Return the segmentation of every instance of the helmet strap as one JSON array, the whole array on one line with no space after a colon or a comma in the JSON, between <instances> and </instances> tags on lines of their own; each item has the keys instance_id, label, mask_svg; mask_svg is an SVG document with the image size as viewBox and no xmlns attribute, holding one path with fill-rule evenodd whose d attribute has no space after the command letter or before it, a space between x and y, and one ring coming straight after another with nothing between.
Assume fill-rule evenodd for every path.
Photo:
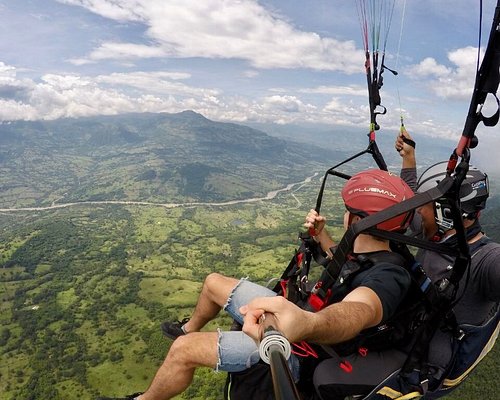
<instances>
[{"instance_id":1,"label":"helmet strap","mask_svg":"<svg viewBox=\"0 0 500 400\"><path fill-rule=\"evenodd\" d=\"M362 215L355 213L351 211L349 211L348 224L349 227L353 222L354 218L357 217L361 219L364 218L364 215Z\"/></svg>"},{"instance_id":2,"label":"helmet strap","mask_svg":"<svg viewBox=\"0 0 500 400\"><path fill-rule=\"evenodd\" d=\"M368 215L367 213L361 210L350 207L346 205L345 206L346 208L349 213L348 226L349 226L354 222L352 222L355 216L356 216L362 219Z\"/></svg>"}]
</instances>

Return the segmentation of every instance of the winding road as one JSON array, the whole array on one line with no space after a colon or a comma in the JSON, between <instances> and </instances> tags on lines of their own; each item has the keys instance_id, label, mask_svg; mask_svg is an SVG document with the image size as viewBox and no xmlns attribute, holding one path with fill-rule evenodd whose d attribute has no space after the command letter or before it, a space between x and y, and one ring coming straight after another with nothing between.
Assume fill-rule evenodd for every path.
<instances>
[{"instance_id":1,"label":"winding road","mask_svg":"<svg viewBox=\"0 0 500 400\"><path fill-rule=\"evenodd\" d=\"M296 185L301 185L293 191L296 192L318 175L317 171L311 176L300 182L289 184L284 188L268 192L266 196L262 197L236 200L212 203L206 202L167 203L158 203L138 201L87 201L67 203L58 204L54 201L50 206L40 207L8 208L0 208L0 213L26 212L39 211L44 211L71 207L85 205L129 205L152 206L168 208L185 207L210 206L221 206L232 205L242 203L250 203L265 200L273 200L279 193L292 190ZM293 193L292 195L297 202L301 205L301 203Z\"/></svg>"}]
</instances>

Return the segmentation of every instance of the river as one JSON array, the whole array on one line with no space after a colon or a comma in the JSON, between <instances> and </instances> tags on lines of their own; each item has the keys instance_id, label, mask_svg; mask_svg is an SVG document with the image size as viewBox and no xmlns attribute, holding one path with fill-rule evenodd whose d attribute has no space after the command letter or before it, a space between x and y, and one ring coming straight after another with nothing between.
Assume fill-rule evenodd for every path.
<instances>
[{"instance_id":1,"label":"river","mask_svg":"<svg viewBox=\"0 0 500 400\"><path fill-rule=\"evenodd\" d=\"M43 211L85 205L128 205L151 206L168 208L185 207L210 206L224 206L242 203L250 203L265 200L272 200L281 192L291 191L296 185L301 185L293 191L299 190L304 185L310 182L318 174L317 172L300 182L288 184L286 187L268 192L266 196L262 197L243 199L212 203L208 202L165 203L159 203L136 201L87 201L67 203L57 204L54 201L51 206L39 207L9 208L0 208L0 213L24 212ZM297 198L293 196L298 203L300 204Z\"/></svg>"}]
</instances>

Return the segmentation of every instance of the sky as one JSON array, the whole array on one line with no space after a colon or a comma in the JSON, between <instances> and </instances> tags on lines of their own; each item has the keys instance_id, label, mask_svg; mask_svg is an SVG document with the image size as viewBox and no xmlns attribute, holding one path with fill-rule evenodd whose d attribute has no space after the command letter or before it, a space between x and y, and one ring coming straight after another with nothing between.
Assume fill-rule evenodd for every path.
<instances>
[{"instance_id":1,"label":"sky","mask_svg":"<svg viewBox=\"0 0 500 400\"><path fill-rule=\"evenodd\" d=\"M319 124L334 127L368 127L369 111L359 8L353 0L75 0L0 0L0 121L53 119L138 112L178 112L191 109L213 120L238 123ZM395 4L386 46L386 66L399 72L396 77L386 70L380 96L388 114L379 116L377 120L383 129L397 130L401 114L409 131L447 138L458 138L464 125L472 92L478 55L479 29L479 0L389 0L386 8ZM496 0L483 0L482 47L486 46ZM484 131L487 137L498 131L498 126Z\"/></svg>"}]
</instances>

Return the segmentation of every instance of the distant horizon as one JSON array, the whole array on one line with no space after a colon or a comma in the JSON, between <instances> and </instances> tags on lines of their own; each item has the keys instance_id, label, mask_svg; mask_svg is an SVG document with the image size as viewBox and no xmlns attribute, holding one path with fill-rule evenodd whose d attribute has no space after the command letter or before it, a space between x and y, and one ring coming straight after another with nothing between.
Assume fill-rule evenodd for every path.
<instances>
[{"instance_id":1,"label":"distant horizon","mask_svg":"<svg viewBox=\"0 0 500 400\"><path fill-rule=\"evenodd\" d=\"M369 116L363 44L358 6L365 1L320 0L307 3L279 0L206 0L202 2L191 0L49 0L42 2L0 0L0 19L3 33L0 37L0 121L27 120L43 120L96 115L113 115L134 112L178 112L189 108L215 121L240 123L293 124L323 124L333 127L337 126L368 127ZM419 2L379 0L389 11L394 3L391 28L388 33L385 65L399 73L396 78L386 69L381 95L387 114L378 116L378 123L385 129L396 131L402 114L409 130L434 137L458 138L464 123L473 89L478 50L479 0L424 0ZM482 44L483 50L490 30L496 0L483 0ZM492 136L489 130L478 127L481 135Z\"/></svg>"},{"instance_id":2,"label":"distant horizon","mask_svg":"<svg viewBox=\"0 0 500 400\"><path fill-rule=\"evenodd\" d=\"M357 143L358 147L353 148L354 152L360 151L367 142L367 130L363 127L344 126L315 123L278 124L258 122L237 123L233 121L218 121L210 118L197 111L187 109L177 112L130 112L114 115L102 115L71 117L60 118L56 120L44 121L0 121L0 126L15 123L49 123L61 120L69 120L109 118L118 118L123 116L144 115L174 115L186 113L194 113L213 122L231 123L259 130L267 135L279 137L297 142L308 142L314 145L320 144L308 136L314 133L328 136L329 132L333 134L332 139L336 139L343 130L347 131L350 137L342 138L343 142L347 141L352 144ZM500 177L500 161L495 153L491 151L492 146L496 146L495 140L487 136L479 136L479 144L477 148L471 149L471 163L493 176ZM394 149L392 144L399 132L383 128L376 135L382 155L389 160L394 159ZM449 146L449 152L444 155L443 160L450 156L458 142L454 139L428 136L424 134L411 132L417 142L417 161L419 154L418 150L422 148L422 142L418 147L419 141L423 141L427 146L433 145L433 140L437 140L445 147ZM427 162L419 163L419 167L424 167ZM302 138L298 137L299 134L308 135ZM500 193L500 187L494 191ZM334 148L334 146L328 145L327 147ZM437 159L433 162L442 161Z\"/></svg>"}]
</instances>

